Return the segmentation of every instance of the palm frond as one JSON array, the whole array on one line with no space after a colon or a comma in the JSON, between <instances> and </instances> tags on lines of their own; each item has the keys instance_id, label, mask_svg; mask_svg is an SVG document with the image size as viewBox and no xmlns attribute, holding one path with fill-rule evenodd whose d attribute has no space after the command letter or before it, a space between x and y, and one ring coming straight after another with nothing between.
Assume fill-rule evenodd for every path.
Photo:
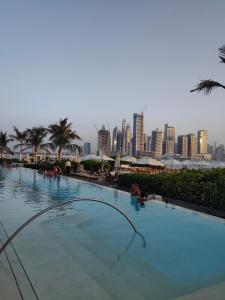
<instances>
[{"instance_id":1,"label":"palm frond","mask_svg":"<svg viewBox=\"0 0 225 300\"><path fill-rule=\"evenodd\" d=\"M210 80L205 80L199 81L201 82L196 85L196 88L193 89L189 92L196 92L194 91L201 92L202 92L207 95L208 94L210 94L212 90L218 87L223 87L221 88L225 89L225 86L216 81L209 79Z\"/></svg>"},{"instance_id":2,"label":"palm frond","mask_svg":"<svg viewBox=\"0 0 225 300\"><path fill-rule=\"evenodd\" d=\"M71 151L69 152L74 152L78 151L80 154L81 150L81 147L79 145L75 144L68 144L64 146L64 149Z\"/></svg>"},{"instance_id":3,"label":"palm frond","mask_svg":"<svg viewBox=\"0 0 225 300\"><path fill-rule=\"evenodd\" d=\"M219 56L221 60L220 62L223 63L225 63L225 45L223 45L223 46L219 48L220 54Z\"/></svg>"}]
</instances>

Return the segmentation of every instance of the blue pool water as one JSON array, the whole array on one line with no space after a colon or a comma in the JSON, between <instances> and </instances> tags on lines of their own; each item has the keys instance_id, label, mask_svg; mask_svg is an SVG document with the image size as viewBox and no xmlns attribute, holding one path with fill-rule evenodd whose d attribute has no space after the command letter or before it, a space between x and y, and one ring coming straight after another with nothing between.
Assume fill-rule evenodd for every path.
<instances>
[{"instance_id":1,"label":"blue pool water","mask_svg":"<svg viewBox=\"0 0 225 300\"><path fill-rule=\"evenodd\" d=\"M135 235L129 223L117 212L111 208L100 203L86 202L73 203L48 212L35 221L15 238L14 245L33 284L40 299L115 299L128 300L150 299L157 300L176 299L189 294L212 287L225 281L225 222L219 219L207 216L156 201L148 201L143 208L136 204L128 193L65 177L49 178L44 177L35 171L21 168L15 169L6 169L0 168L0 220L10 235L18 226L35 213L50 205L70 199L76 196L94 198L105 201L118 207L130 218L138 230L144 235L147 244L145 248L139 235Z\"/></svg>"}]
</instances>

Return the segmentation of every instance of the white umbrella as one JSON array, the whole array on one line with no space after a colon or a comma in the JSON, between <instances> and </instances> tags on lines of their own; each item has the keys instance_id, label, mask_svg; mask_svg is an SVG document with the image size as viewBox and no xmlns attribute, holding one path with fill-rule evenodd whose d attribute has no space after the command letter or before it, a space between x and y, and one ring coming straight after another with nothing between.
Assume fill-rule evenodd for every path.
<instances>
[{"instance_id":1,"label":"white umbrella","mask_svg":"<svg viewBox=\"0 0 225 300\"><path fill-rule=\"evenodd\" d=\"M165 164L166 166L171 168L172 169L181 168L182 166L181 162L178 160L174 159L170 158L172 159L165 159L161 160L161 163Z\"/></svg>"},{"instance_id":2,"label":"white umbrella","mask_svg":"<svg viewBox=\"0 0 225 300\"><path fill-rule=\"evenodd\" d=\"M115 160L110 157L103 154L103 155L96 156L94 159L95 160L109 161L113 161Z\"/></svg>"},{"instance_id":3,"label":"white umbrella","mask_svg":"<svg viewBox=\"0 0 225 300\"><path fill-rule=\"evenodd\" d=\"M80 161L94 160L96 160L96 157L98 156L91 154L81 157Z\"/></svg>"},{"instance_id":4,"label":"white umbrella","mask_svg":"<svg viewBox=\"0 0 225 300\"><path fill-rule=\"evenodd\" d=\"M130 156L124 156L126 157L122 157L121 160L122 161L127 162L134 163L138 160L134 157Z\"/></svg>"},{"instance_id":5,"label":"white umbrella","mask_svg":"<svg viewBox=\"0 0 225 300\"><path fill-rule=\"evenodd\" d=\"M134 164L143 165L156 166L160 166L162 167L166 166L162 163L156 160L149 157L144 157L140 159Z\"/></svg>"}]
</instances>

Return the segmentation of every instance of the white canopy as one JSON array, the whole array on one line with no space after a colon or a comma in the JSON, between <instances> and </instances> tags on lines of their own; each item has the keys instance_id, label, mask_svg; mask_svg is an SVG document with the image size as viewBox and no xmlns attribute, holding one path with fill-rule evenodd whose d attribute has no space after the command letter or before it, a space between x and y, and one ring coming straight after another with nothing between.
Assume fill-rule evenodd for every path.
<instances>
[{"instance_id":1,"label":"white canopy","mask_svg":"<svg viewBox=\"0 0 225 300\"><path fill-rule=\"evenodd\" d=\"M81 158L81 161L93 160L106 161L113 161L115 160L105 155L101 155L97 156L92 154L88 154L90 155L87 155Z\"/></svg>"},{"instance_id":2,"label":"white canopy","mask_svg":"<svg viewBox=\"0 0 225 300\"><path fill-rule=\"evenodd\" d=\"M182 165L180 161L172 158L168 159L162 159L161 162L162 163L164 164L168 167L172 169L178 169L182 168Z\"/></svg>"},{"instance_id":3,"label":"white canopy","mask_svg":"<svg viewBox=\"0 0 225 300\"><path fill-rule=\"evenodd\" d=\"M141 165L157 166L161 166L161 167L165 166L164 164L159 161L156 160L149 157L144 157L140 159L136 162L136 164Z\"/></svg>"},{"instance_id":4,"label":"white canopy","mask_svg":"<svg viewBox=\"0 0 225 300\"><path fill-rule=\"evenodd\" d=\"M91 154L81 157L80 161L94 160L96 159L96 155Z\"/></svg>"},{"instance_id":5,"label":"white canopy","mask_svg":"<svg viewBox=\"0 0 225 300\"><path fill-rule=\"evenodd\" d=\"M126 157L122 157L121 160L121 161L134 163L138 160L134 157L130 156L124 156Z\"/></svg>"},{"instance_id":6,"label":"white canopy","mask_svg":"<svg viewBox=\"0 0 225 300\"><path fill-rule=\"evenodd\" d=\"M96 156L94 160L111 161L113 161L115 160L110 157L103 154L103 155Z\"/></svg>"}]
</instances>

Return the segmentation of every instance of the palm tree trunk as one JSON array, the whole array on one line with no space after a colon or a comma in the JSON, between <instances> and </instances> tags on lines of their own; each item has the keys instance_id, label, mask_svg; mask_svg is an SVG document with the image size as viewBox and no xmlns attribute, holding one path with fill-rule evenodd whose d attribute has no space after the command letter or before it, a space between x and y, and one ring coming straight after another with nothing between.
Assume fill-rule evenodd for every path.
<instances>
[{"instance_id":1,"label":"palm tree trunk","mask_svg":"<svg viewBox=\"0 0 225 300\"><path fill-rule=\"evenodd\" d=\"M35 163L37 163L37 158L38 150L36 146L35 145L34 153L35 151L34 155L35 153Z\"/></svg>"},{"instance_id":2,"label":"palm tree trunk","mask_svg":"<svg viewBox=\"0 0 225 300\"><path fill-rule=\"evenodd\" d=\"M58 160L61 160L61 148L59 148L58 153Z\"/></svg>"},{"instance_id":3,"label":"palm tree trunk","mask_svg":"<svg viewBox=\"0 0 225 300\"><path fill-rule=\"evenodd\" d=\"M20 153L19 157L20 163L22 160L22 149L23 151L22 146L22 142L20 145Z\"/></svg>"}]
</instances>

